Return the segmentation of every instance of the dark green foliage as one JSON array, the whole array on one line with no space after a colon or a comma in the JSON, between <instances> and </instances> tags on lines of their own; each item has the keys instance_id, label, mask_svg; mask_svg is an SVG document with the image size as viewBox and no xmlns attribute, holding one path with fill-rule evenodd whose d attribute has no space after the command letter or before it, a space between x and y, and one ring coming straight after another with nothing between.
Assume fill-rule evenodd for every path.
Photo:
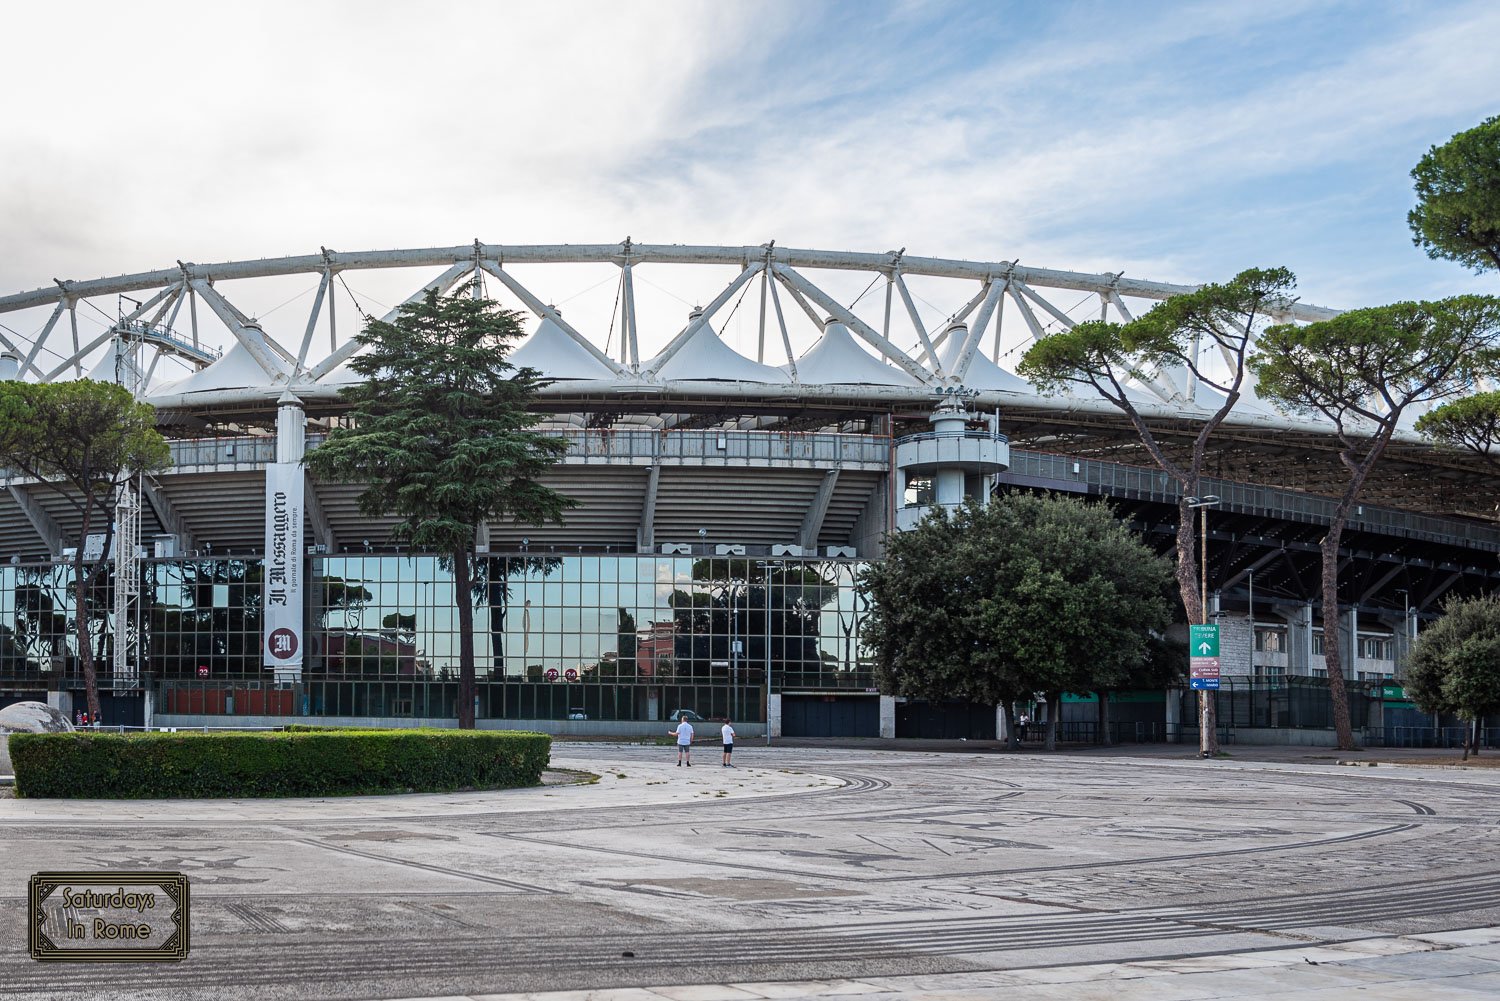
<instances>
[{"instance_id":1,"label":"dark green foliage","mask_svg":"<svg viewBox=\"0 0 1500 1001\"><path fill-rule=\"evenodd\" d=\"M1452 137L1445 145L1432 147L1411 172L1419 204L1407 214L1414 242L1433 259L1446 258L1480 271L1500 268L1500 115Z\"/></svg>"},{"instance_id":2,"label":"dark green foliage","mask_svg":"<svg viewBox=\"0 0 1500 1001\"><path fill-rule=\"evenodd\" d=\"M1443 617L1425 631L1412 646L1402 680L1407 693L1424 712L1450 714L1470 723L1465 742L1464 760L1479 751L1478 728L1484 717L1500 713L1500 596L1490 595L1450 601L1445 607Z\"/></svg>"},{"instance_id":3,"label":"dark green foliage","mask_svg":"<svg viewBox=\"0 0 1500 1001\"><path fill-rule=\"evenodd\" d=\"M1339 458L1350 475L1321 544L1322 618L1333 623L1338 613L1338 568L1343 558L1339 548L1342 531L1365 484L1410 407L1452 397L1495 368L1500 337L1500 299L1469 294L1434 302L1405 302L1350 311L1325 321L1302 326L1288 324L1271 327L1261 337L1258 356L1251 363L1258 377L1261 397L1278 402L1290 411L1321 416L1332 423L1339 443ZM1340 645L1326 644L1325 659L1333 704L1333 720L1341 750L1353 748Z\"/></svg>"},{"instance_id":4,"label":"dark green foliage","mask_svg":"<svg viewBox=\"0 0 1500 1001\"><path fill-rule=\"evenodd\" d=\"M1415 423L1416 430L1434 440L1445 444L1467 449L1487 459L1493 464L1500 463L1496 450L1500 443L1500 392L1484 392L1449 402L1421 416Z\"/></svg>"},{"instance_id":5,"label":"dark green foliage","mask_svg":"<svg viewBox=\"0 0 1500 1001\"><path fill-rule=\"evenodd\" d=\"M863 635L876 660L876 676L884 693L936 701L949 699L1003 705L1037 692L1088 691L1129 686L1136 672L1152 666L1148 636L1167 627L1173 605L1172 565L1143 546L1104 506L1062 498L1006 494L984 507L971 503L950 517L939 510L911 531L889 537L887 559L866 569L861 583L873 606Z\"/></svg>"},{"instance_id":6,"label":"dark green foliage","mask_svg":"<svg viewBox=\"0 0 1500 1001\"><path fill-rule=\"evenodd\" d=\"M89 713L99 714L96 673L88 624L93 611L90 598L112 563L103 559L85 569L83 540L90 534L103 533L107 552L113 533L112 507L120 487L137 472L155 472L170 463L169 445L156 428L155 409L135 400L127 389L113 384L83 379L52 383L0 382L0 465L29 476L58 492L79 514L78 542L73 562L77 609L74 626Z\"/></svg>"},{"instance_id":7,"label":"dark green foliage","mask_svg":"<svg viewBox=\"0 0 1500 1001\"><path fill-rule=\"evenodd\" d=\"M532 430L541 418L528 410L541 383L535 370L514 367L505 358L523 332L517 315L489 300L462 293L447 298L430 289L422 300L401 306L396 322L370 321L357 338L365 350L349 363L366 381L340 390L351 406L349 427L336 428L304 461L316 475L329 479L369 483L358 499L362 513L374 517L394 513L403 519L392 533L419 551L437 553L454 567L460 664L458 718L462 728L474 726L473 592L477 531L483 523L508 520L529 525L561 521L562 511L576 504L538 480L568 449L566 440Z\"/></svg>"},{"instance_id":8,"label":"dark green foliage","mask_svg":"<svg viewBox=\"0 0 1500 1001\"><path fill-rule=\"evenodd\" d=\"M352 404L351 427L337 428L304 461L319 477L371 482L359 499L361 511L370 517L394 513L404 518L393 533L420 551L447 554L472 545L476 526L485 521L512 519L529 525L558 520L570 501L536 481L567 449L565 440L530 430L541 418L528 410L541 383L535 370L514 368L505 358L523 332L518 314L464 293L445 298L430 290L423 300L402 306L396 322L370 321L357 338L366 349L349 363L366 381L341 389L341 396Z\"/></svg>"},{"instance_id":9,"label":"dark green foliage","mask_svg":"<svg viewBox=\"0 0 1500 1001\"><path fill-rule=\"evenodd\" d=\"M1289 324L1272 327L1261 336L1258 355L1251 363L1258 377L1260 395L1296 412L1323 416L1336 423L1343 439L1379 438L1379 431L1394 424L1406 406L1450 397L1493 368L1500 358L1496 345L1500 332L1500 298L1476 295L1463 295L1437 301L1398 303L1349 311L1327 320L1303 326Z\"/></svg>"},{"instance_id":10,"label":"dark green foliage","mask_svg":"<svg viewBox=\"0 0 1500 1001\"><path fill-rule=\"evenodd\" d=\"M192 798L316 796L506 788L537 785L549 760L551 739L547 735L520 731L362 730L306 727L275 733L16 734L9 741L18 795L41 798Z\"/></svg>"},{"instance_id":11,"label":"dark green foliage","mask_svg":"<svg viewBox=\"0 0 1500 1001\"><path fill-rule=\"evenodd\" d=\"M1412 645L1402 680L1406 692L1424 712L1451 714L1467 721L1500 713L1500 596L1487 595L1447 602L1443 616L1425 630Z\"/></svg>"},{"instance_id":12,"label":"dark green foliage","mask_svg":"<svg viewBox=\"0 0 1500 1001\"><path fill-rule=\"evenodd\" d=\"M1047 393L1063 392L1071 382L1087 386L1126 412L1134 414L1134 404L1126 393L1126 382L1133 377L1146 377L1150 370L1182 366L1229 399L1237 398L1244 373L1243 361L1249 346L1249 333L1263 318L1268 308L1289 296L1296 279L1286 268L1248 269L1224 284L1206 284L1195 290L1164 300L1141 317L1124 324L1091 320L1039 340L1027 350L1016 371ZM1218 365L1226 355L1236 360L1226 375Z\"/></svg>"}]
</instances>

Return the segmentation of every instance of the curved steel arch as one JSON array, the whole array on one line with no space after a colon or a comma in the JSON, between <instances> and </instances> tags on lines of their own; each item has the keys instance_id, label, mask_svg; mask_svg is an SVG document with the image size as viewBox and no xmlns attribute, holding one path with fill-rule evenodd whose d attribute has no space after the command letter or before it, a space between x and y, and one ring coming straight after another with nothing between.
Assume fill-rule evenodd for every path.
<instances>
[{"instance_id":1,"label":"curved steel arch","mask_svg":"<svg viewBox=\"0 0 1500 1001\"><path fill-rule=\"evenodd\" d=\"M0 346L18 356L24 376L45 380L83 373L83 362L109 340L137 353L124 364L141 390L150 379L139 352L175 356L200 369L216 361L197 334L200 303L222 323L255 366L239 383L191 393L143 392L150 401L167 410L268 403L287 388L309 400L334 397L337 387L324 381L358 349L351 337L317 361L309 357L313 333L326 302L332 331L332 282L342 272L445 266L441 275L424 283L407 301L435 288L446 292L470 274L496 277L536 316L551 323L610 375L587 383L589 394L646 396L662 402L698 398L748 402L771 396L840 405L857 400L877 405L931 400L935 391L963 385L993 319L998 362L1000 314L1008 301L1034 339L1074 319L1044 293L1063 289L1094 296L1099 316L1132 317L1126 299L1155 302L1197 287L1123 277L1022 266L1017 261L981 262L907 255L902 251L867 253L788 248L774 245L712 246L637 244L628 239L618 244L503 245L482 243L436 248L343 252L321 248L318 254L210 264L183 263L169 269L81 281L56 281L54 286L0 297L0 314L53 306L46 324L27 347L0 337ZM759 335L762 353L773 317L788 357L784 382L665 378L661 371L736 293L757 277L762 279ZM642 360L636 327L633 268L645 264L738 266L741 272L653 358ZM612 264L620 269L620 357L615 359L516 278L507 264ZM811 384L800 380L784 314L795 306L817 325L837 319L911 384ZM317 294L299 346L285 345L229 300L215 282L289 275L319 275ZM887 278L883 319L870 322L807 276L813 272L869 272ZM910 276L977 284L977 291L931 331L924 325L906 281ZM106 332L83 344L78 333L76 307L91 297L154 292ZM1104 401L1066 397L1049 399L1012 389L978 393L981 406L1027 404L1043 410L1109 411ZM1191 417L1191 388L1161 373L1152 390L1159 398L1158 416ZM1274 319L1311 321L1336 315L1336 311L1289 301L1272 313ZM45 343L58 338L62 315L67 312L72 345L46 349L65 360L46 368L37 361ZM553 385L548 393L562 398L579 393L580 384ZM192 327L191 337L175 333L184 302ZM895 344L897 329L916 345L909 351ZM1265 414L1245 415L1251 424L1265 424ZM1302 422L1280 420L1278 426L1303 427Z\"/></svg>"}]
</instances>

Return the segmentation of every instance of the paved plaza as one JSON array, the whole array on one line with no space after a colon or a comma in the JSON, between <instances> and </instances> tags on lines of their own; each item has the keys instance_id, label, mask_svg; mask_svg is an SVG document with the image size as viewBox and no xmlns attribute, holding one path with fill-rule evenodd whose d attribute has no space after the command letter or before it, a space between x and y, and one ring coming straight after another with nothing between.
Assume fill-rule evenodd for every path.
<instances>
[{"instance_id":1,"label":"paved plaza","mask_svg":"<svg viewBox=\"0 0 1500 1001\"><path fill-rule=\"evenodd\" d=\"M572 1001L588 990L597 1001L703 1001L857 995L870 998L1139 998L1472 999L1500 996L1500 774L1416 765L1340 766L1335 755L1260 754L1197 762L1181 748L1057 755L743 745L734 770L720 768L717 747L699 747L692 768L675 767L672 747L558 743L548 786L507 792L277 801L79 802L0 798L0 995L28 998L390 998L541 994ZM175 870L192 878L192 955L180 965L43 964L30 960L25 947L26 877L51 869Z\"/></svg>"}]
</instances>

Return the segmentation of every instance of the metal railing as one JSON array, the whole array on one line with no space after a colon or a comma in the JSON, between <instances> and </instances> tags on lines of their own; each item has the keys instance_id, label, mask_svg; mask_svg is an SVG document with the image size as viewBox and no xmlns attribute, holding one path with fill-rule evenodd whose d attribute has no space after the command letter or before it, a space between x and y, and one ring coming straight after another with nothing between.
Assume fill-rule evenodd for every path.
<instances>
[{"instance_id":1,"label":"metal railing","mask_svg":"<svg viewBox=\"0 0 1500 1001\"><path fill-rule=\"evenodd\" d=\"M896 439L897 446L911 442L941 438L960 438L999 442L1009 444L1009 437L1002 433L976 429L964 429L962 430L933 430L911 434Z\"/></svg>"},{"instance_id":2,"label":"metal railing","mask_svg":"<svg viewBox=\"0 0 1500 1001\"><path fill-rule=\"evenodd\" d=\"M835 433L792 433L769 431L555 429L546 432L569 443L564 463L648 463L660 462L714 465L758 462L803 464L820 468L860 466L884 471L889 465L890 439L883 436ZM247 437L172 441L170 445L173 467L213 466L237 468L261 468L275 460L276 441L272 435ZM310 450L323 442L325 435L308 435L305 446Z\"/></svg>"},{"instance_id":3,"label":"metal railing","mask_svg":"<svg viewBox=\"0 0 1500 1001\"><path fill-rule=\"evenodd\" d=\"M1176 482L1159 469L1013 449L1009 471L1000 477L1015 476L1058 481L1097 493L1175 504L1182 494ZM1496 552L1500 552L1500 527L1476 522L1361 505L1349 519L1347 528ZM1267 515L1287 520L1321 525L1329 522L1336 506L1335 500L1295 491L1204 477L1201 491L1221 498L1218 510Z\"/></svg>"}]
</instances>

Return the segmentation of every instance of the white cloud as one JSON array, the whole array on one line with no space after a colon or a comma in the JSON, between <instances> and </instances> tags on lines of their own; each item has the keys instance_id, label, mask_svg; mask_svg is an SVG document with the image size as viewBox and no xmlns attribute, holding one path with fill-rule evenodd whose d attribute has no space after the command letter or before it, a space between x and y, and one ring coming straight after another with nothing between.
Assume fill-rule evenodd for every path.
<instances>
[{"instance_id":1,"label":"white cloud","mask_svg":"<svg viewBox=\"0 0 1500 1001\"><path fill-rule=\"evenodd\" d=\"M265 3L228 9L92 3L69 6L65 25L51 8L21 5L7 12L10 42L0 63L0 293L76 279L197 261L464 242L664 242L790 245L992 259L1176 281L1221 279L1230 268L1296 259L1307 300L1350 305L1386 289L1411 294L1463 285L1466 276L1427 264L1405 241L1402 219L1378 222L1340 176L1363 170L1356 194L1381 175L1398 189L1425 146L1478 119L1500 86L1500 64L1488 51L1500 25L1494 5L1201 4L1120 8L974 4L545 3L416 8L408 4ZM391 302L419 277L348 276L355 290ZM665 330L677 322L688 290L674 287L657 306ZM1340 17L1362 29L1346 41L1311 34ZM538 293L562 299L595 281L583 275ZM604 316L613 290L606 285L577 303Z\"/></svg>"}]
</instances>

